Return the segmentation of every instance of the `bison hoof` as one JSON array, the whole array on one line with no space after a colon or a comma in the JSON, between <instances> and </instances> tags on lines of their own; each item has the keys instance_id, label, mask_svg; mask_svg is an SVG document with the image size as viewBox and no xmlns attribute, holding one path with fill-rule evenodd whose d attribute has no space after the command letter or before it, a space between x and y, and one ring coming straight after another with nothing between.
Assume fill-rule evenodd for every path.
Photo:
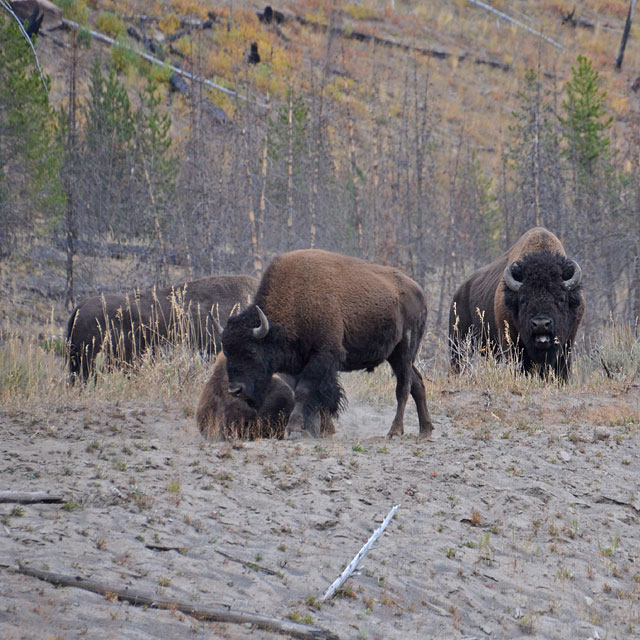
<instances>
[{"instance_id":1,"label":"bison hoof","mask_svg":"<svg viewBox=\"0 0 640 640\"><path fill-rule=\"evenodd\" d=\"M431 426L431 427L420 430L418 437L420 439L427 439L431 438L433 430L433 426Z\"/></svg>"},{"instance_id":2,"label":"bison hoof","mask_svg":"<svg viewBox=\"0 0 640 640\"><path fill-rule=\"evenodd\" d=\"M293 440L306 439L311 438L311 434L309 432L302 430L297 430L295 431L291 431L287 432L286 437L287 440Z\"/></svg>"}]
</instances>

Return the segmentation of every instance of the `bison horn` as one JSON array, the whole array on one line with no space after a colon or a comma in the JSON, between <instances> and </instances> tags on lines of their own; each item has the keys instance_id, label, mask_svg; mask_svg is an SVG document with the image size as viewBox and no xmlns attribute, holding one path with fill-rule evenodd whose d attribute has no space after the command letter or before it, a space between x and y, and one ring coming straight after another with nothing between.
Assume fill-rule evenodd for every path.
<instances>
[{"instance_id":1,"label":"bison horn","mask_svg":"<svg viewBox=\"0 0 640 640\"><path fill-rule=\"evenodd\" d=\"M567 291L570 291L576 288L581 283L582 277L582 272L581 268L577 262L573 260L569 261L573 264L574 268L573 274L571 278L563 282L564 286Z\"/></svg>"},{"instance_id":2,"label":"bison horn","mask_svg":"<svg viewBox=\"0 0 640 640\"><path fill-rule=\"evenodd\" d=\"M523 283L515 279L511 271L513 263L506 267L504 274L504 279L505 283L509 289L517 293Z\"/></svg>"},{"instance_id":3,"label":"bison horn","mask_svg":"<svg viewBox=\"0 0 640 640\"><path fill-rule=\"evenodd\" d=\"M210 310L209 314L214 330L220 335L222 335L223 329L222 325L219 322L212 312Z\"/></svg>"},{"instance_id":4,"label":"bison horn","mask_svg":"<svg viewBox=\"0 0 640 640\"><path fill-rule=\"evenodd\" d=\"M260 326L253 329L253 337L259 340L265 338L269 331L270 326L267 317L258 305L256 305L256 309L260 318Z\"/></svg>"}]
</instances>

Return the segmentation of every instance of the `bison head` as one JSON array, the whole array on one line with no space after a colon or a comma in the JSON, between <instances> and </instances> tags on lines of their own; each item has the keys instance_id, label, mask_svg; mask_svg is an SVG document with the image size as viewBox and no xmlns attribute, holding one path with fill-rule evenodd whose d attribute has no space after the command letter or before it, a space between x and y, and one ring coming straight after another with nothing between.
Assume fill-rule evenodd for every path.
<instances>
[{"instance_id":1,"label":"bison head","mask_svg":"<svg viewBox=\"0 0 640 640\"><path fill-rule=\"evenodd\" d=\"M504 273L504 294L505 304L515 320L515 329L530 361L540 365L554 365L569 340L578 320L578 311L582 300L580 290L582 273L578 263L559 254L548 251L541 251L525 255L522 259L508 265Z\"/></svg>"},{"instance_id":2,"label":"bison head","mask_svg":"<svg viewBox=\"0 0 640 640\"><path fill-rule=\"evenodd\" d=\"M227 370L229 381L229 394L246 401L249 406L255 409L259 408L264 401L272 375L277 369L273 336L276 332L263 312L257 305L252 305L240 314L229 318L222 334L223 350L227 358Z\"/></svg>"}]
</instances>

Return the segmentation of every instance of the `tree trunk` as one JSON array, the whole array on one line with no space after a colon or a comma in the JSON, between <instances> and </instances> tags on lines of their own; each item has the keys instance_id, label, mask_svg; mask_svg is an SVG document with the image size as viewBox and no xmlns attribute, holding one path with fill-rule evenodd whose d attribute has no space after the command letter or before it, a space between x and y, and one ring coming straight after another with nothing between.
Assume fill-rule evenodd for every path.
<instances>
[{"instance_id":1,"label":"tree trunk","mask_svg":"<svg viewBox=\"0 0 640 640\"><path fill-rule=\"evenodd\" d=\"M260 277L262 273L262 250L260 246L260 236L258 227L259 223L256 215L254 203L254 183L251 168L251 155L249 142L247 138L248 134L245 128L242 133L245 147L245 173L247 185L248 214L250 229L252 260L254 275Z\"/></svg>"},{"instance_id":2,"label":"tree trunk","mask_svg":"<svg viewBox=\"0 0 640 640\"><path fill-rule=\"evenodd\" d=\"M615 64L616 69L620 70L622 65L625 50L630 31L632 20L633 12L636 4L636 0L630 0L629 9L623 32L620 48L618 55L616 59Z\"/></svg>"},{"instance_id":3,"label":"tree trunk","mask_svg":"<svg viewBox=\"0 0 640 640\"><path fill-rule=\"evenodd\" d=\"M76 232L75 206L74 193L75 187L73 175L75 171L77 155L76 150L76 119L77 97L76 86L78 55L77 32L72 35L69 94L68 136L67 141L67 164L65 176L65 186L67 201L65 220L66 250L66 272L65 305L69 312L75 306L74 283L74 264Z\"/></svg>"},{"instance_id":4,"label":"tree trunk","mask_svg":"<svg viewBox=\"0 0 640 640\"><path fill-rule=\"evenodd\" d=\"M261 177L261 190L259 204L259 212L256 227L256 231L258 239L257 245L259 250L257 260L254 256L254 268L257 277L261 277L263 269L264 253L264 227L266 219L266 190L268 171L269 125L268 127L270 112L270 95L267 90L266 100L265 131L262 152Z\"/></svg>"},{"instance_id":5,"label":"tree trunk","mask_svg":"<svg viewBox=\"0 0 640 640\"><path fill-rule=\"evenodd\" d=\"M287 232L287 249L293 249L294 238L293 237L293 149L294 145L293 126L293 89L290 85L288 100L287 129L287 191L286 196L287 216L286 220Z\"/></svg>"},{"instance_id":6,"label":"tree trunk","mask_svg":"<svg viewBox=\"0 0 640 640\"><path fill-rule=\"evenodd\" d=\"M355 129L353 117L349 112L348 117L349 152L351 180L353 191L352 197L353 213L353 221L357 236L357 243L360 257L365 257L364 247L363 226L361 215L356 154L355 135L354 129Z\"/></svg>"}]
</instances>

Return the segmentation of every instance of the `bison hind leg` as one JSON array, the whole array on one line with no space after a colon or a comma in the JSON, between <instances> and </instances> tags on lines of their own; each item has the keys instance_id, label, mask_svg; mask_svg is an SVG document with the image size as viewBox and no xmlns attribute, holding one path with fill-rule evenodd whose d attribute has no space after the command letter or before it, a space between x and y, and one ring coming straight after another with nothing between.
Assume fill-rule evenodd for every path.
<instances>
[{"instance_id":1,"label":"bison hind leg","mask_svg":"<svg viewBox=\"0 0 640 640\"><path fill-rule=\"evenodd\" d=\"M391 437L404 435L404 410L410 393L416 405L419 419L419 435L424 436L429 436L433 428L428 411L426 401L426 394L422 377L413 363L418 349L418 344L410 340L404 339L397 346L389 357L388 361L396 378L396 390L397 410L391 427L387 435Z\"/></svg>"}]
</instances>

